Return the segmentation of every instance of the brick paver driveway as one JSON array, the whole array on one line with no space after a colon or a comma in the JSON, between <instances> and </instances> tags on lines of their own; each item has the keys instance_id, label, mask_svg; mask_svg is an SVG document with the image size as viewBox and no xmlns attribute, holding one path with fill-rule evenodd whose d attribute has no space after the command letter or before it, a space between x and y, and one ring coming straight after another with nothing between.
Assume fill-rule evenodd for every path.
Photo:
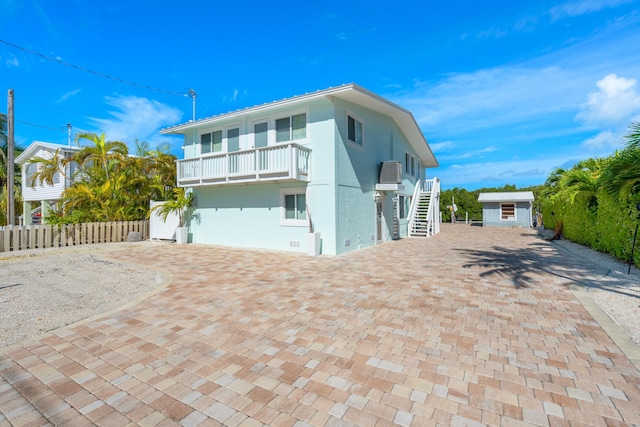
<instances>
[{"instance_id":1,"label":"brick paver driveway","mask_svg":"<svg viewBox=\"0 0 640 427\"><path fill-rule=\"evenodd\" d=\"M114 258L165 268L175 276L168 288L131 307L59 330L4 351L0 358L0 425L185 425L273 426L494 425L640 425L640 373L568 289L571 283L595 281L600 273L582 261L564 255L528 230L449 226L433 239L404 239L343 256L311 258L295 254L192 245L152 245L115 251Z\"/></svg>"}]
</instances>

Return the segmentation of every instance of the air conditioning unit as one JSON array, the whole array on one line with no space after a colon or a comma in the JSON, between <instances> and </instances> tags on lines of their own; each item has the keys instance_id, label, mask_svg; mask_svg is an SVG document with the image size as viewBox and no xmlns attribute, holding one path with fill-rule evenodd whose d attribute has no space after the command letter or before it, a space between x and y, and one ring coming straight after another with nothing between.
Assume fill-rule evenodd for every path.
<instances>
[{"instance_id":1,"label":"air conditioning unit","mask_svg":"<svg viewBox=\"0 0 640 427\"><path fill-rule=\"evenodd\" d=\"M384 161L381 165L379 180L379 184L402 184L402 164L397 161Z\"/></svg>"}]
</instances>

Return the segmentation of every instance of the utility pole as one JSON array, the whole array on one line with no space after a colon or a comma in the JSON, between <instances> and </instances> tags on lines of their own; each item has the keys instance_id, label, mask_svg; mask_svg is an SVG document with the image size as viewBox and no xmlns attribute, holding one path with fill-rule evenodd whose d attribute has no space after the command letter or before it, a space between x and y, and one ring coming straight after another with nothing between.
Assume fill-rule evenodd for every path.
<instances>
[{"instance_id":1,"label":"utility pole","mask_svg":"<svg viewBox=\"0 0 640 427\"><path fill-rule=\"evenodd\" d=\"M191 89L189 89L188 92L188 97L189 95L192 99L192 121L195 121L196 119L196 102L197 94L195 90Z\"/></svg>"},{"instance_id":2,"label":"utility pole","mask_svg":"<svg viewBox=\"0 0 640 427\"><path fill-rule=\"evenodd\" d=\"M7 225L15 225L15 196L14 159L14 93L13 89L8 89L7 130Z\"/></svg>"}]
</instances>

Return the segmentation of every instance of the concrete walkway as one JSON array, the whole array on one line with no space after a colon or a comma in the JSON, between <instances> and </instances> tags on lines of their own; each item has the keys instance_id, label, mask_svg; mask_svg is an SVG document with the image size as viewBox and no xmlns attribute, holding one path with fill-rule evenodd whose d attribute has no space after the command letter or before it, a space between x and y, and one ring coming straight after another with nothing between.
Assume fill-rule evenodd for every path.
<instances>
[{"instance_id":1,"label":"concrete walkway","mask_svg":"<svg viewBox=\"0 0 640 427\"><path fill-rule=\"evenodd\" d=\"M343 256L311 258L296 254L195 245L152 245L115 251L112 257L170 270L175 281L137 305L73 325L4 350L0 357L0 425L203 426L375 426L586 425L603 426L640 424L640 372L574 295L569 286L598 280L598 268L565 253L528 230L445 225L440 235L430 239L404 239ZM631 345L626 352L639 350Z\"/></svg>"}]
</instances>

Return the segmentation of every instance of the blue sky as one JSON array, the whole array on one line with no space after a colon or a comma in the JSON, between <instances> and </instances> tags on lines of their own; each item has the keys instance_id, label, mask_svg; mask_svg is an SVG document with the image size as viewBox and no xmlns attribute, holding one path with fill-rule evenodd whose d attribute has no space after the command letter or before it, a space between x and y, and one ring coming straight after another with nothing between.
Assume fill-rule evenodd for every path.
<instances>
[{"instance_id":1,"label":"blue sky","mask_svg":"<svg viewBox=\"0 0 640 427\"><path fill-rule=\"evenodd\" d=\"M551 170L588 157L608 156L622 146L621 136L631 121L640 119L640 0L511 1L453 1L449 2L349 1L299 2L287 1L171 1L0 0L0 40L61 61L136 84L132 85L67 66L0 42L0 87L4 99L9 88L15 91L16 142L25 148L32 140L67 143L67 122L73 125L73 132L105 132L110 140L147 141L153 146L167 141L177 153L182 140L159 135L158 129L191 119L191 99L183 94L190 88L197 92L197 118L201 118L352 82L375 92L412 111L442 166L427 171L427 175L441 177L444 188L461 187L469 189L515 184L519 187L543 183ZM0 111L6 112L4 100Z\"/></svg>"}]
</instances>

